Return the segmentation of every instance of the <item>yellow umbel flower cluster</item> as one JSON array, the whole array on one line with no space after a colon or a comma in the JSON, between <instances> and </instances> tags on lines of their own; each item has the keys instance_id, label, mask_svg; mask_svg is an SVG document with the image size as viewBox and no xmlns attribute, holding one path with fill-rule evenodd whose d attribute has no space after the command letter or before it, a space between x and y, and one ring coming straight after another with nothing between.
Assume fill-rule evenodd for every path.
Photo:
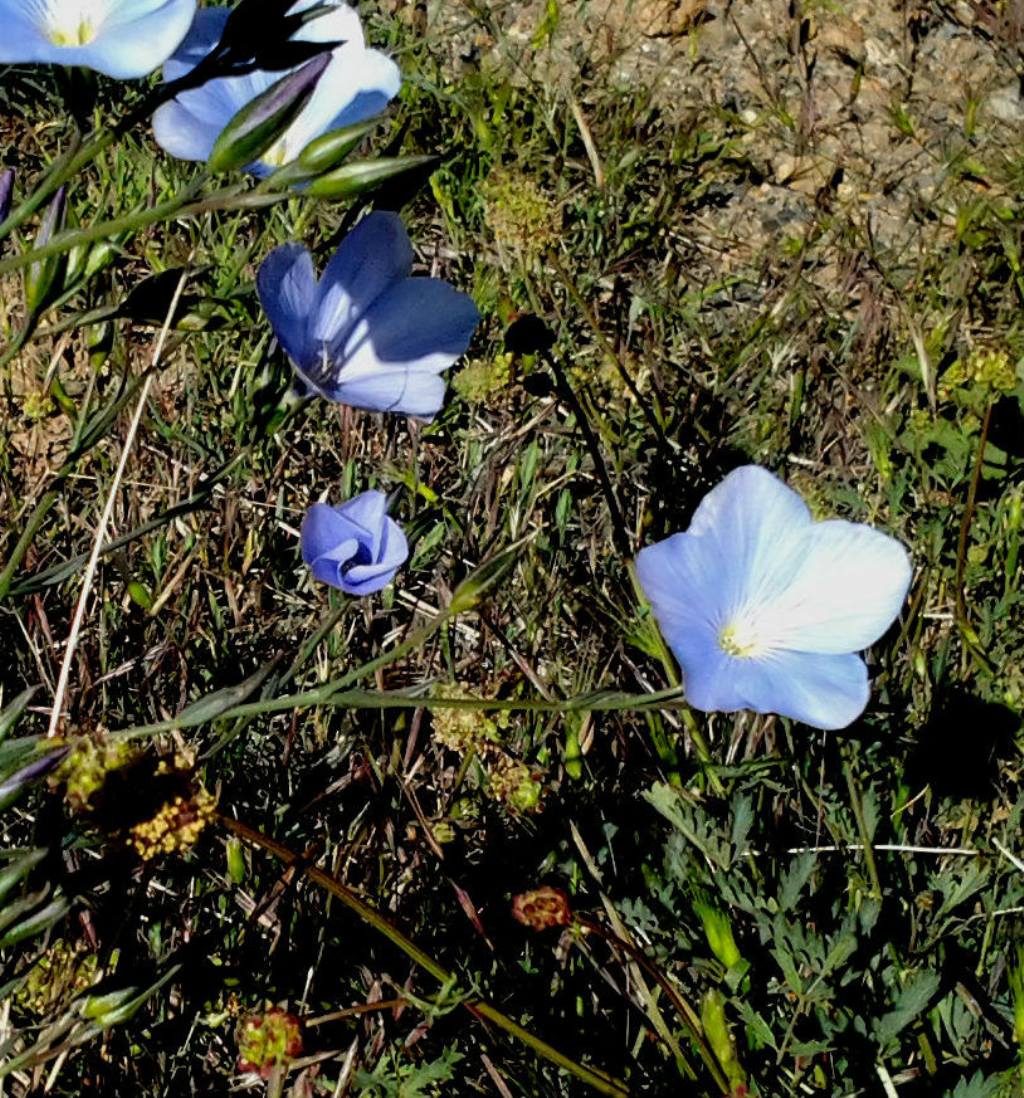
<instances>
[{"instance_id":1,"label":"yellow umbel flower cluster","mask_svg":"<svg viewBox=\"0 0 1024 1098\"><path fill-rule=\"evenodd\" d=\"M135 825L129 830L128 843L143 860L149 860L159 855L186 851L194 844L203 830L213 819L215 811L215 798L201 786L196 793L189 797L178 795L161 807L152 818Z\"/></svg>"},{"instance_id":2,"label":"yellow umbel flower cluster","mask_svg":"<svg viewBox=\"0 0 1024 1098\"><path fill-rule=\"evenodd\" d=\"M958 359L943 374L939 388L939 395L945 400L955 396L956 390L972 386L980 386L994 392L1010 392L1021 382L1006 350L978 346L965 357Z\"/></svg>"}]
</instances>

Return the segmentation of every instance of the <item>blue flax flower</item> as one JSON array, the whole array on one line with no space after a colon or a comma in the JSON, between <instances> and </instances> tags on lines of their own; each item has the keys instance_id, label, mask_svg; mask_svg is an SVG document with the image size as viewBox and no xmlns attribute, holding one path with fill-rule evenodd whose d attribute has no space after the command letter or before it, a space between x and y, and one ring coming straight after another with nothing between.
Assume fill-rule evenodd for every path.
<instances>
[{"instance_id":1,"label":"blue flax flower","mask_svg":"<svg viewBox=\"0 0 1024 1098\"><path fill-rule=\"evenodd\" d=\"M687 700L699 710L732 712L741 709L781 714L821 729L843 729L859 716L869 699L867 668L857 653L878 639L897 616L910 584L911 567L905 548L894 539L865 525L836 520L815 522L800 496L771 474L755 465L734 470L701 501L688 530L641 550L636 559L638 575L662 631L682 667Z\"/></svg>"},{"instance_id":2,"label":"blue flax flower","mask_svg":"<svg viewBox=\"0 0 1024 1098\"><path fill-rule=\"evenodd\" d=\"M274 250L261 265L257 278L258 294L276 335L302 381L315 392L331 400L374 411L388 411L430 418L442 407L445 385L441 374L465 351L480 316L472 300L440 279L409 276L413 259L412 247L401 220L393 213L375 212L365 217L344 239L318 282L310 253L299 244L285 244Z\"/></svg>"},{"instance_id":3,"label":"blue flax flower","mask_svg":"<svg viewBox=\"0 0 1024 1098\"><path fill-rule=\"evenodd\" d=\"M371 490L354 497L338 507L318 502L307 513L301 528L301 549L304 562L309 565L315 578L351 595L360 596L375 592L387 585L408 556L407 541L399 525L386 514L387 499L383 492Z\"/></svg>"},{"instance_id":4,"label":"blue flax flower","mask_svg":"<svg viewBox=\"0 0 1024 1098\"><path fill-rule=\"evenodd\" d=\"M120 79L141 77L153 71L176 49L186 35L196 10L196 0L0 0L0 64L43 63L87 67Z\"/></svg>"},{"instance_id":5,"label":"blue flax flower","mask_svg":"<svg viewBox=\"0 0 1024 1098\"><path fill-rule=\"evenodd\" d=\"M262 177L293 160L310 141L333 129L361 122L379 113L398 92L402 80L394 61L378 51L366 48L362 29L356 12L344 3L328 0L333 10L304 24L294 39L309 42L339 42L308 103L281 137L248 170ZM199 87L181 92L176 98L158 108L152 119L157 142L172 155L185 160L207 161L218 135L239 110L285 75L281 72L257 70L246 75L213 79ZM218 44L231 10L226 7L201 8L185 41L164 67L165 80L174 81L189 73ZM288 11L298 13L322 0L298 0Z\"/></svg>"}]
</instances>

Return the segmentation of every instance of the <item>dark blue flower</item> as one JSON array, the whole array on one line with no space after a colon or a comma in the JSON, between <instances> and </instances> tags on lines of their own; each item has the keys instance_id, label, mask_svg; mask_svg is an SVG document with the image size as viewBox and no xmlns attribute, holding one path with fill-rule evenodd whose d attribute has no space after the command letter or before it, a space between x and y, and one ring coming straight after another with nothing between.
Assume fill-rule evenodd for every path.
<instances>
[{"instance_id":1,"label":"dark blue flower","mask_svg":"<svg viewBox=\"0 0 1024 1098\"><path fill-rule=\"evenodd\" d=\"M315 578L352 595L360 596L375 592L387 585L408 556L407 541L399 525L386 514L387 498L382 492L370 490L338 506L318 502L307 513L301 528L301 549L304 562L309 565Z\"/></svg>"},{"instance_id":2,"label":"dark blue flower","mask_svg":"<svg viewBox=\"0 0 1024 1098\"><path fill-rule=\"evenodd\" d=\"M748 465L732 472L702 500L688 530L642 550L637 557L637 573L663 633L682 668L687 701L700 710L729 712L744 709L781 714L821 729L842 729L858 717L870 699L866 665L856 653L880 638L900 611L912 577L907 552L898 541L865 525L836 520L814 522L801 497L764 469Z\"/></svg>"},{"instance_id":3,"label":"dark blue flower","mask_svg":"<svg viewBox=\"0 0 1024 1098\"><path fill-rule=\"evenodd\" d=\"M299 375L310 389L331 400L374 411L389 411L430 418L441 408L446 383L439 375L466 350L480 315L470 298L439 279L409 276L413 258L411 243L400 220L395 214L376 212L364 218L342 242L318 283L310 253L299 244L286 244L271 252L258 271L257 284L260 299L277 337Z\"/></svg>"}]
</instances>

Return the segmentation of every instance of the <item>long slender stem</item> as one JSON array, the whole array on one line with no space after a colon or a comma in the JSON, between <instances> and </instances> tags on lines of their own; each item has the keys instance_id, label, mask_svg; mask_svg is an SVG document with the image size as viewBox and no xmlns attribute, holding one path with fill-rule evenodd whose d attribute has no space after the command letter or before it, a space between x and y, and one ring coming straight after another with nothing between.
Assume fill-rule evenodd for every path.
<instances>
[{"instance_id":1,"label":"long slender stem","mask_svg":"<svg viewBox=\"0 0 1024 1098\"><path fill-rule=\"evenodd\" d=\"M21 253L0 261L0 275L23 268L31 264L87 244L143 228L174 216L187 217L216 208L223 208L230 199L237 199L240 206L252 205L252 196L240 194L238 186L226 188L196 202L191 202L207 178L206 173L202 173L174 197L150 207L81 229L58 235L47 244ZM257 204L264 205L287 196L261 196Z\"/></svg>"},{"instance_id":2,"label":"long slender stem","mask_svg":"<svg viewBox=\"0 0 1024 1098\"><path fill-rule=\"evenodd\" d=\"M217 721L319 706L356 709L413 709L417 708L462 709L479 712L533 712L564 713L572 711L608 712L615 711L640 711L659 708L675 708L673 703L682 701L682 692L678 688L638 695L605 693L581 695L563 700L527 699L493 699L426 697L399 692L377 692L358 689L341 690L336 680L315 689L239 705L217 713ZM140 738L202 725L210 719L202 714L192 717L187 710L175 718L120 730L110 734L123 738ZM397 648L351 672L347 679L359 678L399 657Z\"/></svg>"},{"instance_id":3,"label":"long slender stem","mask_svg":"<svg viewBox=\"0 0 1024 1098\"><path fill-rule=\"evenodd\" d=\"M301 858L281 843L237 820L221 815L219 819L223 827L249 842L260 847L288 865L298 864L308 879L330 893L442 984L454 982L454 975L370 905L364 901L334 876L314 866L303 865ZM625 1097L630 1092L624 1082L575 1061L517 1023L483 999L467 999L463 1005L475 1016L485 1019L526 1045L538 1055L572 1074L601 1094Z\"/></svg>"},{"instance_id":4,"label":"long slender stem","mask_svg":"<svg viewBox=\"0 0 1024 1098\"><path fill-rule=\"evenodd\" d=\"M86 569L85 577L67 642L53 702L47 734L48 738L56 736L60 725L64 699L70 676L70 671L92 584L119 488L138 429L156 367L160 360L170 325L184 289L187 274L183 274L179 280L153 353L150 369L142 387L125 439L119 461L95 535L93 546Z\"/></svg>"},{"instance_id":5,"label":"long slender stem","mask_svg":"<svg viewBox=\"0 0 1024 1098\"><path fill-rule=\"evenodd\" d=\"M581 926L600 936L612 946L623 951L652 977L673 1005L691 1040L716 1083L727 1096L730 1092L730 1088L721 1068L704 1038L703 1031L699 1017L692 1007L687 1003L661 970L639 948L594 920L577 914L574 919Z\"/></svg>"}]
</instances>

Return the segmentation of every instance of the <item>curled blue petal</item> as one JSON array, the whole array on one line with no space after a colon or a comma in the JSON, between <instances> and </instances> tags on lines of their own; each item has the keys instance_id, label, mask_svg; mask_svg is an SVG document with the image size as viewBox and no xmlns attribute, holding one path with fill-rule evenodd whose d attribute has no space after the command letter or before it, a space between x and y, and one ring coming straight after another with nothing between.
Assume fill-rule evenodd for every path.
<instances>
[{"instance_id":1,"label":"curled blue petal","mask_svg":"<svg viewBox=\"0 0 1024 1098\"><path fill-rule=\"evenodd\" d=\"M0 64L43 63L87 67L119 79L139 78L153 71L170 56L183 40L195 15L197 0L93 0L86 6L79 0L49 0L45 3L28 3L24 0L0 0Z\"/></svg>"},{"instance_id":2,"label":"curled blue petal","mask_svg":"<svg viewBox=\"0 0 1024 1098\"><path fill-rule=\"evenodd\" d=\"M403 530L386 514L387 498L380 491L367 491L337 507L322 503L315 504L306 515L301 529L301 550L303 559L316 579L356 596L370 594L386 586L408 556L408 546Z\"/></svg>"},{"instance_id":3,"label":"curled blue petal","mask_svg":"<svg viewBox=\"0 0 1024 1098\"><path fill-rule=\"evenodd\" d=\"M826 730L846 727L864 710L869 696L866 666L856 653L877 639L895 619L905 599L912 573L905 547L891 537L861 524L838 521L814 522L800 497L767 471L749 465L728 475L701 503L688 530L642 550L637 557L637 574L658 623L681 667L688 701L701 710L730 712L741 709L780 714Z\"/></svg>"}]
</instances>

